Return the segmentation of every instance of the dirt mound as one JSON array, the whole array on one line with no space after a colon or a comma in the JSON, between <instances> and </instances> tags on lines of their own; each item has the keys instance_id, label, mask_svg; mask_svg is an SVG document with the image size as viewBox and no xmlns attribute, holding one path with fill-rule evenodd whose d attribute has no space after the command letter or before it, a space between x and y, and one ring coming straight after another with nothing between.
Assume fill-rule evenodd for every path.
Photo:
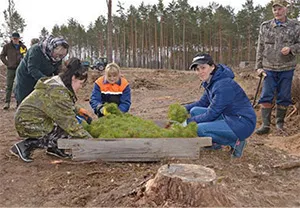
<instances>
[{"instance_id":1,"label":"dirt mound","mask_svg":"<svg viewBox=\"0 0 300 208\"><path fill-rule=\"evenodd\" d=\"M133 80L130 85L131 87L131 89L136 89L145 88L151 90L157 90L162 89L163 86L159 84L154 83L144 78L137 78Z\"/></svg>"}]
</instances>

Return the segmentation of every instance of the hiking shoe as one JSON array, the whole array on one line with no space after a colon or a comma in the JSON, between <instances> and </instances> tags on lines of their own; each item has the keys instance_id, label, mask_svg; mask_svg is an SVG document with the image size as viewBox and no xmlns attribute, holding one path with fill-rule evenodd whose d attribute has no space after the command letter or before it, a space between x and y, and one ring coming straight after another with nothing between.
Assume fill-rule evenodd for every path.
<instances>
[{"instance_id":1,"label":"hiking shoe","mask_svg":"<svg viewBox=\"0 0 300 208\"><path fill-rule=\"evenodd\" d=\"M22 141L18 143L14 144L14 145L10 150L10 152L16 156L17 156L23 160L25 162L31 162L34 160L29 156L31 156L31 152L32 148L28 145L26 144L26 140Z\"/></svg>"},{"instance_id":2,"label":"hiking shoe","mask_svg":"<svg viewBox=\"0 0 300 208\"><path fill-rule=\"evenodd\" d=\"M247 142L245 141L247 140L242 141L238 140L235 145L232 152L232 157L237 158L238 158L242 157L243 153L245 147Z\"/></svg>"},{"instance_id":3,"label":"hiking shoe","mask_svg":"<svg viewBox=\"0 0 300 208\"><path fill-rule=\"evenodd\" d=\"M5 103L5 105L3 107L4 110L8 110L10 107L10 103Z\"/></svg>"},{"instance_id":4,"label":"hiking shoe","mask_svg":"<svg viewBox=\"0 0 300 208\"><path fill-rule=\"evenodd\" d=\"M72 155L65 153L65 150L56 148L54 147L49 148L51 147L47 148L46 153L47 154L55 156L61 158L71 158Z\"/></svg>"}]
</instances>

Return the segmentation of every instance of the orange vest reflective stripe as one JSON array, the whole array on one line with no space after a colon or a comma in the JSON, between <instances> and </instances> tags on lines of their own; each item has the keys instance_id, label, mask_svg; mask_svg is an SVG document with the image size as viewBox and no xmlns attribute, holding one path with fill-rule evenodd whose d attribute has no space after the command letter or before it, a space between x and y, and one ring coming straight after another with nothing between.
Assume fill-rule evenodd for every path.
<instances>
[{"instance_id":1,"label":"orange vest reflective stripe","mask_svg":"<svg viewBox=\"0 0 300 208\"><path fill-rule=\"evenodd\" d=\"M121 85L117 84L104 83L104 76L103 76L99 78L94 82L100 87L101 93L115 95L122 94L122 93L126 87L127 87L129 83L128 82L125 78L121 77Z\"/></svg>"}]
</instances>

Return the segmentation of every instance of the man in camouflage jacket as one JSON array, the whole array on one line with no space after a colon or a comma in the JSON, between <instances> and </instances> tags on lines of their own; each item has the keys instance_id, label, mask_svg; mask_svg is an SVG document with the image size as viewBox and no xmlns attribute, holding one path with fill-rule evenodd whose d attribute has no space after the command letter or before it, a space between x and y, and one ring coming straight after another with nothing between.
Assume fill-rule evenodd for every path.
<instances>
[{"instance_id":1,"label":"man in camouflage jacket","mask_svg":"<svg viewBox=\"0 0 300 208\"><path fill-rule=\"evenodd\" d=\"M261 106L262 126L255 131L258 135L270 133L270 124L273 98L276 94L276 128L281 131L283 130L284 119L286 114L287 108L291 103L291 89L293 76L296 65L296 54L300 53L300 25L298 21L287 18L286 14L287 12L287 2L284 0L273 0L272 9L274 19L261 23L258 40L256 60L256 68L257 72L260 76L265 75L262 92L259 102Z\"/></svg>"}]
</instances>

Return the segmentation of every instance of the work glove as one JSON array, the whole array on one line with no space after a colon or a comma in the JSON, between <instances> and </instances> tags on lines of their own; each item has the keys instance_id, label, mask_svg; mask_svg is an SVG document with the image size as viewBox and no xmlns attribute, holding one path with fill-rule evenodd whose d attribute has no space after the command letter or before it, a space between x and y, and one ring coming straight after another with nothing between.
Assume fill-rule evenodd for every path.
<instances>
[{"instance_id":1,"label":"work glove","mask_svg":"<svg viewBox=\"0 0 300 208\"><path fill-rule=\"evenodd\" d=\"M187 125L187 120L185 120L185 121L181 123L177 121L171 120L170 121L171 125L174 124L179 125L183 127L186 127Z\"/></svg>"},{"instance_id":2,"label":"work glove","mask_svg":"<svg viewBox=\"0 0 300 208\"><path fill-rule=\"evenodd\" d=\"M82 116L76 115L75 117L80 125L81 124L82 124L83 121L86 121L84 117Z\"/></svg>"},{"instance_id":3,"label":"work glove","mask_svg":"<svg viewBox=\"0 0 300 208\"><path fill-rule=\"evenodd\" d=\"M83 108L79 108L78 115L78 117L80 117L85 120L88 124L91 124L92 121L92 117L91 117L89 112L85 109ZM79 118L76 117L78 121ZM80 121L79 123L81 123Z\"/></svg>"},{"instance_id":4,"label":"work glove","mask_svg":"<svg viewBox=\"0 0 300 208\"><path fill-rule=\"evenodd\" d=\"M186 120L180 124L182 125L180 126L186 127L187 125L187 120Z\"/></svg>"},{"instance_id":5,"label":"work glove","mask_svg":"<svg viewBox=\"0 0 300 208\"><path fill-rule=\"evenodd\" d=\"M96 113L98 117L106 116L110 114L107 110L105 106L102 105L98 105L96 109Z\"/></svg>"}]
</instances>

